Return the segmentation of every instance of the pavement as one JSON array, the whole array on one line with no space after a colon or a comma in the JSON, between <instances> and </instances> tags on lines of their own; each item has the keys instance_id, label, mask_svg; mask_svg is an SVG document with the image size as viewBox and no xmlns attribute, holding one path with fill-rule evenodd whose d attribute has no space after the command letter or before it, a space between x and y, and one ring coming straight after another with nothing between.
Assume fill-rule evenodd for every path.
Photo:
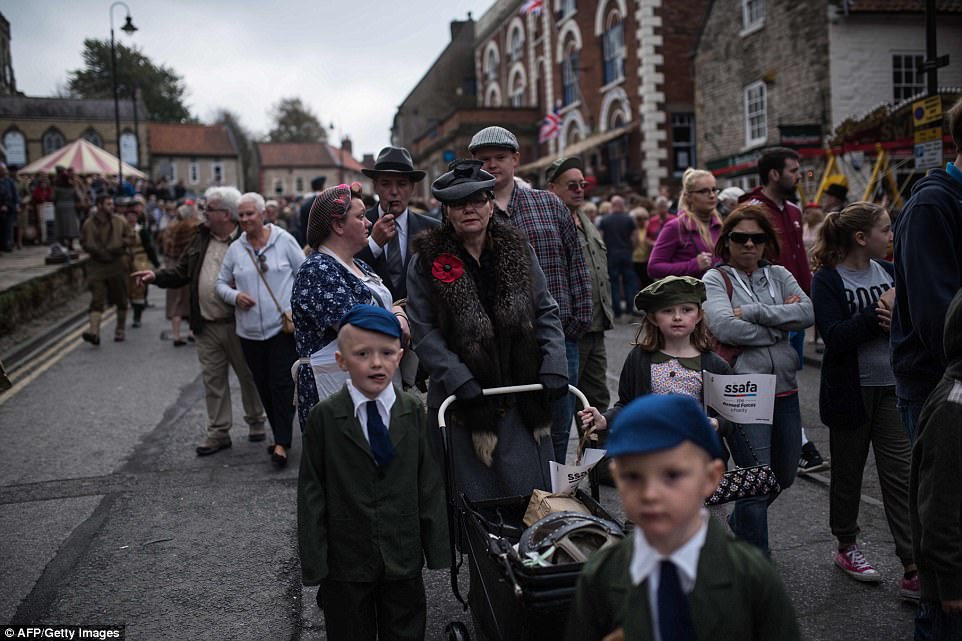
<instances>
[{"instance_id":1,"label":"pavement","mask_svg":"<svg viewBox=\"0 0 962 641\"><path fill-rule=\"evenodd\" d=\"M297 429L289 467L279 471L270 464L264 444L247 442L236 379L231 386L237 429L232 430L233 447L210 457L197 458L193 449L204 435L206 418L200 374L193 345L174 349L167 336L162 292L152 288L142 329L128 329L126 343L104 342L97 348L81 342L76 328L60 336L58 342L22 356L13 376L14 388L0 396L0 435L4 455L0 480L0 623L47 624L125 624L127 639L285 639L318 641L326 638L322 614L314 604L314 589L301 587L296 544L295 492L301 440ZM913 608L898 599L899 566L885 521L873 460L866 466L860 522L865 553L885 577L880 585L857 584L832 566L833 539L828 529L828 473L801 478L775 501L769 513L772 556L794 604L805 640L853 639L871 641L911 638ZM446 623L457 620L470 625L470 617L453 598L449 571L424 571L428 608L428 639L440 639ZM818 368L807 365L799 374L803 424L824 455L828 453L828 433L817 417ZM617 377L634 335L633 326L621 323L607 335L610 389L617 390ZM617 517L622 515L613 489L602 487L602 503ZM466 594L466 571L462 567L460 585ZM108 336L113 320L106 320L104 332Z\"/></svg>"}]
</instances>

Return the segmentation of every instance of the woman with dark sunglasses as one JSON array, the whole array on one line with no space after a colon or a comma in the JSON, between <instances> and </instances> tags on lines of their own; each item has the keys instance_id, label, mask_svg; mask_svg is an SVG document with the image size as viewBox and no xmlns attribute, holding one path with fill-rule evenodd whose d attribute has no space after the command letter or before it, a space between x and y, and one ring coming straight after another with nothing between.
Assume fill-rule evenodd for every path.
<instances>
[{"instance_id":1,"label":"woman with dark sunglasses","mask_svg":"<svg viewBox=\"0 0 962 641\"><path fill-rule=\"evenodd\" d=\"M272 462L279 467L286 465L292 437L294 385L290 373L291 364L298 359L293 334L284 332L282 313L291 314L291 296L295 273L305 259L303 250L289 233L265 221L265 202L261 194L247 193L242 196L238 208L238 220L243 233L228 249L216 285L216 293L227 303L236 307L236 332L273 432L274 444L268 447Z\"/></svg>"},{"instance_id":2,"label":"woman with dark sunglasses","mask_svg":"<svg viewBox=\"0 0 962 641\"><path fill-rule=\"evenodd\" d=\"M796 475L801 445L801 423L796 374L799 365L798 354L789 343L789 332L806 329L814 323L813 304L787 269L769 262L779 255L777 235L764 206L748 203L735 209L724 222L714 252L723 263L704 275L707 298L704 309L709 328L719 342L740 348L732 367L736 374L773 374L777 377L773 424L746 424L741 431L747 438L731 438L729 445L735 462L740 468L769 463L783 491L792 484ZM738 500L730 521L734 533L769 554L767 509L774 496Z\"/></svg>"}]
</instances>

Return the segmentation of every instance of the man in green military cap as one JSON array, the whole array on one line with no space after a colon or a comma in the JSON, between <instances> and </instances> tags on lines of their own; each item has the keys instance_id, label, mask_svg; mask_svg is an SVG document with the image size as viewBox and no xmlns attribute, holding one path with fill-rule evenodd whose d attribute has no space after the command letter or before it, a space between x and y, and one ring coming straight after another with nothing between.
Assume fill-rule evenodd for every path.
<instances>
[{"instance_id":1,"label":"man in green military cap","mask_svg":"<svg viewBox=\"0 0 962 641\"><path fill-rule=\"evenodd\" d=\"M579 158L571 156L558 158L546 170L547 188L561 199L568 208L577 229L581 248L591 277L592 313L590 329L579 339L579 368L577 385L585 394L591 406L607 408L610 400L606 377L607 367L604 333L613 326L610 283L608 273L607 252L600 233L590 219L579 210L585 199L586 182L583 173L583 165Z\"/></svg>"}]
</instances>

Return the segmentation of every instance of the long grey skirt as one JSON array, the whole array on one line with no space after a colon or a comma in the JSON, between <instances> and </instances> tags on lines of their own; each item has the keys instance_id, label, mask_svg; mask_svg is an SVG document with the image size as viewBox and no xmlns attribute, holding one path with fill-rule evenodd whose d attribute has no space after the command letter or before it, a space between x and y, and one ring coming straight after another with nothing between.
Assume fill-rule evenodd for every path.
<instances>
[{"instance_id":1,"label":"long grey skirt","mask_svg":"<svg viewBox=\"0 0 962 641\"><path fill-rule=\"evenodd\" d=\"M498 427L498 442L493 453L493 463L491 467L485 466L476 455L470 432L459 425L449 409L447 418L448 430L453 453L456 488L473 500L529 495L535 489L550 490L550 476L548 464L553 458L553 447L549 433L536 443L531 431L522 423L516 410L512 409L501 421ZM437 459L443 465L440 431L437 427L437 408L428 408Z\"/></svg>"},{"instance_id":2,"label":"long grey skirt","mask_svg":"<svg viewBox=\"0 0 962 641\"><path fill-rule=\"evenodd\" d=\"M65 201L57 201L55 205L55 227L54 238L57 240L64 238L79 238L79 223L76 209L72 200Z\"/></svg>"}]
</instances>

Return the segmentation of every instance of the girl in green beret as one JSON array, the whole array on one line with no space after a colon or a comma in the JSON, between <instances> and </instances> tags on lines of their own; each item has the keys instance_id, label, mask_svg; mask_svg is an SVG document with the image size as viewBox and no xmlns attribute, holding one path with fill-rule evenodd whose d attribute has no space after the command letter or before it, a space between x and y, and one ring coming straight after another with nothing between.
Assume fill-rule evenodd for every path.
<instances>
[{"instance_id":1,"label":"girl in green beret","mask_svg":"<svg viewBox=\"0 0 962 641\"><path fill-rule=\"evenodd\" d=\"M717 374L731 374L732 370L726 361L713 352L702 309L706 296L704 284L698 279L687 276L668 276L651 284L635 296L635 307L645 315L635 338L634 347L624 363L619 382L619 398L616 404L602 413L598 408L589 407L578 413L584 430L594 425L597 430L605 430L625 405L635 398L649 393L689 395L702 403L702 370ZM724 435L731 425L723 419L711 418L713 425Z\"/></svg>"}]
</instances>

